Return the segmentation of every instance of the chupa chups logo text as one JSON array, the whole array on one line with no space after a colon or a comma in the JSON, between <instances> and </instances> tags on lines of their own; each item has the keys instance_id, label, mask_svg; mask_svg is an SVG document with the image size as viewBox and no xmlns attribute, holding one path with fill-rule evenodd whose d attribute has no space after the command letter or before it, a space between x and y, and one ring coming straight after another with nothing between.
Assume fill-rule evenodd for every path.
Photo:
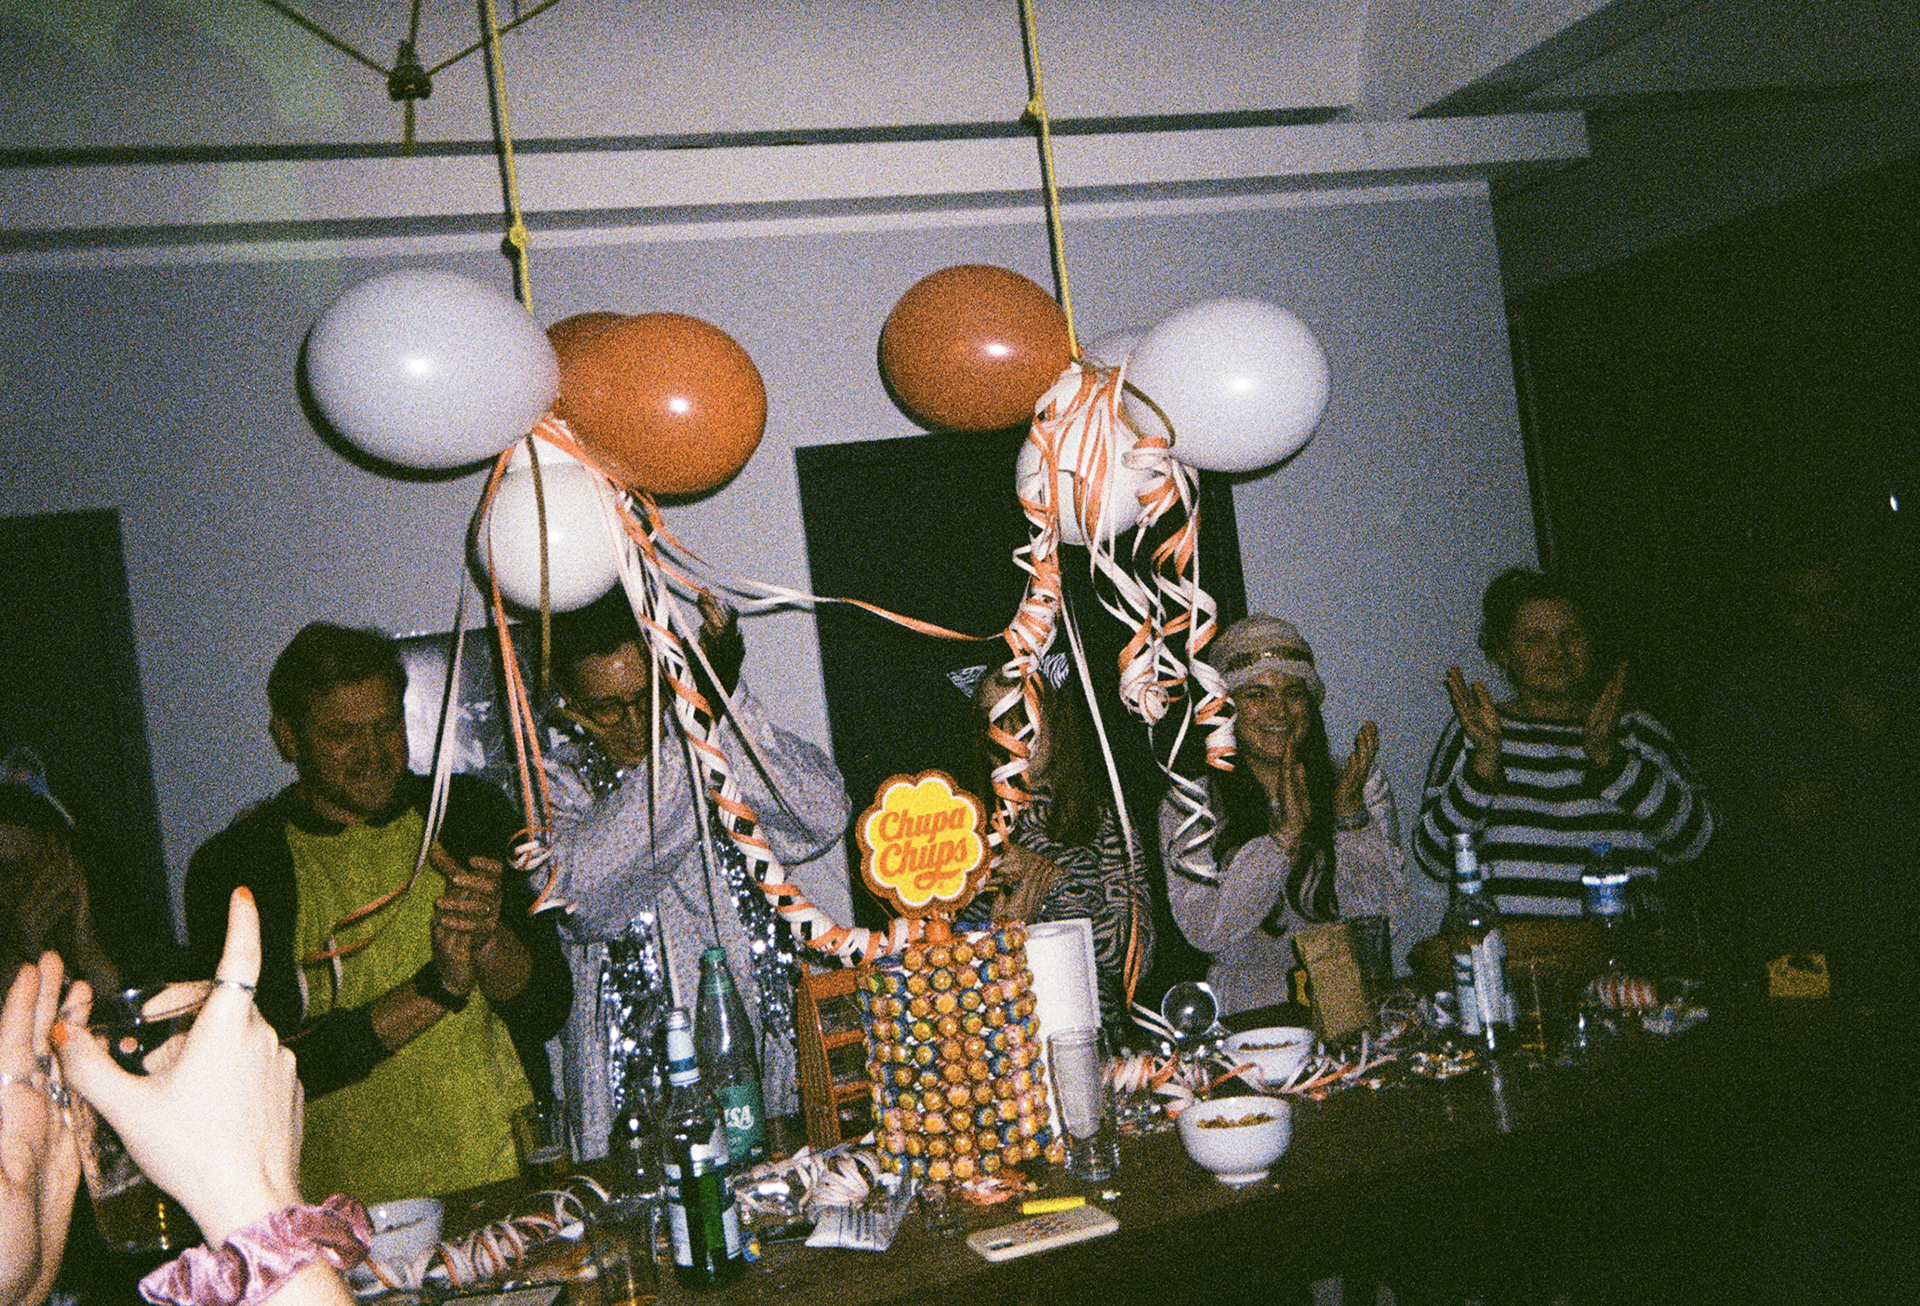
<instances>
[{"instance_id":1,"label":"chupa chups logo text","mask_svg":"<svg viewBox=\"0 0 1920 1306\"><path fill-rule=\"evenodd\" d=\"M964 906L976 890L975 873L984 863L986 848L979 829L984 809L973 795L956 788L950 776L937 770L913 776L895 776L882 785L874 802L855 824L862 855L862 873L870 887L910 916L936 909L948 915Z\"/></svg>"}]
</instances>

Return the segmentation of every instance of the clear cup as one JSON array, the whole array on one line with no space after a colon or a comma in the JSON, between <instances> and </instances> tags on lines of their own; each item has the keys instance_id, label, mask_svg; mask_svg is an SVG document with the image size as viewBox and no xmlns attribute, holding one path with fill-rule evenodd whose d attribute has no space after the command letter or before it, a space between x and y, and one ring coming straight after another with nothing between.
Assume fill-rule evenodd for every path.
<instances>
[{"instance_id":1,"label":"clear cup","mask_svg":"<svg viewBox=\"0 0 1920 1306\"><path fill-rule=\"evenodd\" d=\"M513 1115L512 1128L521 1174L528 1184L535 1187L545 1187L558 1183L572 1171L572 1160L565 1117L558 1105L536 1101L522 1106Z\"/></svg>"},{"instance_id":2,"label":"clear cup","mask_svg":"<svg viewBox=\"0 0 1920 1306\"><path fill-rule=\"evenodd\" d=\"M1119 1140L1105 1035L1099 1028L1061 1031L1047 1037L1047 1056L1062 1125L1065 1166L1068 1174L1083 1181L1096 1182L1110 1178L1119 1166Z\"/></svg>"},{"instance_id":3,"label":"clear cup","mask_svg":"<svg viewBox=\"0 0 1920 1306\"><path fill-rule=\"evenodd\" d=\"M183 1209L143 1174L112 1127L97 1117L91 1139L81 1159L97 1224L109 1245L129 1253L176 1251L198 1244L202 1237ZM116 1062L132 1073L144 1073L144 1058L174 1035L186 1032L209 991L205 984L183 984L154 988L135 988L95 997L88 1029L103 1040Z\"/></svg>"},{"instance_id":4,"label":"clear cup","mask_svg":"<svg viewBox=\"0 0 1920 1306\"><path fill-rule=\"evenodd\" d=\"M1354 956L1360 971L1363 988L1368 1000L1377 1002L1392 990L1395 978L1391 947L1390 920L1385 915L1364 915L1347 918Z\"/></svg>"},{"instance_id":5,"label":"clear cup","mask_svg":"<svg viewBox=\"0 0 1920 1306\"><path fill-rule=\"evenodd\" d=\"M1534 959L1509 966L1509 980L1513 998L1515 1026L1521 1048L1538 1062L1555 1061L1563 1052L1573 1031L1574 1000L1567 968L1557 961Z\"/></svg>"},{"instance_id":6,"label":"clear cup","mask_svg":"<svg viewBox=\"0 0 1920 1306\"><path fill-rule=\"evenodd\" d=\"M609 1206L589 1223L587 1234L588 1249L593 1264L601 1306L651 1306L659 1297L658 1264L654 1256L652 1205L648 1202L632 1202Z\"/></svg>"}]
</instances>

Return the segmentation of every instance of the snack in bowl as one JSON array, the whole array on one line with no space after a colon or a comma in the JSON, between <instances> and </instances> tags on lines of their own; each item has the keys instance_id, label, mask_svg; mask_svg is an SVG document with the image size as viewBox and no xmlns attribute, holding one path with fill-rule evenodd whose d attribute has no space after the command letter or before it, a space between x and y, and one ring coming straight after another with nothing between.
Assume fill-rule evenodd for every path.
<instances>
[{"instance_id":1,"label":"snack in bowl","mask_svg":"<svg viewBox=\"0 0 1920 1306\"><path fill-rule=\"evenodd\" d=\"M1238 1186L1260 1181L1267 1176L1272 1165L1286 1149L1291 1139L1291 1104L1282 1098L1262 1096L1239 1096L1200 1101L1185 1109L1178 1118L1178 1131L1189 1156L1223 1184Z\"/></svg>"},{"instance_id":2,"label":"snack in bowl","mask_svg":"<svg viewBox=\"0 0 1920 1306\"><path fill-rule=\"evenodd\" d=\"M1279 1088L1290 1082L1314 1054L1316 1041L1313 1030L1301 1027L1267 1027L1233 1034L1225 1042L1226 1051L1237 1063L1252 1063L1255 1068L1251 1075L1260 1087Z\"/></svg>"}]
</instances>

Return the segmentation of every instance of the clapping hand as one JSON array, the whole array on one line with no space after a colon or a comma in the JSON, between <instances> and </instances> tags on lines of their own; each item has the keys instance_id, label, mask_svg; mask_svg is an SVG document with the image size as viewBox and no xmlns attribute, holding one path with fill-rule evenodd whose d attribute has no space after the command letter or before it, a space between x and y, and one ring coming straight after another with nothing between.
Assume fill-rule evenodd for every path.
<instances>
[{"instance_id":1,"label":"clapping hand","mask_svg":"<svg viewBox=\"0 0 1920 1306\"><path fill-rule=\"evenodd\" d=\"M1622 662L1596 700L1586 717L1583 749L1592 765L1603 770L1613 766L1618 754L1617 732L1628 665Z\"/></svg>"},{"instance_id":2,"label":"clapping hand","mask_svg":"<svg viewBox=\"0 0 1920 1306\"><path fill-rule=\"evenodd\" d=\"M518 935L502 926L502 881L506 872L503 863L484 857L473 857L464 869L437 848L431 853L435 865L448 880L449 888L436 902L432 937L443 984L453 993L463 995L476 988L491 1001L508 1000L520 993L531 974L531 959Z\"/></svg>"},{"instance_id":3,"label":"clapping hand","mask_svg":"<svg viewBox=\"0 0 1920 1306\"><path fill-rule=\"evenodd\" d=\"M435 901L431 934L435 963L442 984L454 995L465 996L476 986L479 954L492 942L500 923L501 879L505 869L498 862L476 856L464 868L437 846L429 854L432 865L446 878L449 887Z\"/></svg>"},{"instance_id":4,"label":"clapping hand","mask_svg":"<svg viewBox=\"0 0 1920 1306\"><path fill-rule=\"evenodd\" d=\"M49 1035L60 993L64 969L58 956L48 951L36 965L21 967L8 992L0 1022L0 1302L39 1301L48 1294L59 1265L80 1174L78 1147L71 1117L53 1099L55 1092L49 1080Z\"/></svg>"},{"instance_id":5,"label":"clapping hand","mask_svg":"<svg viewBox=\"0 0 1920 1306\"><path fill-rule=\"evenodd\" d=\"M1365 722L1356 734L1353 749L1337 782L1334 801L1336 818L1344 824L1362 822L1367 814L1365 787L1377 754L1379 735L1377 724L1370 720Z\"/></svg>"},{"instance_id":6,"label":"clapping hand","mask_svg":"<svg viewBox=\"0 0 1920 1306\"><path fill-rule=\"evenodd\" d=\"M188 1032L171 1039L146 1057L144 1076L129 1074L114 1064L103 1044L85 1031L92 996L84 984L76 984L51 1035L67 1080L120 1135L134 1161L149 1178L181 1202L212 1246L220 1246L230 1233L298 1202L297 1173L304 1102L293 1057L257 1010L251 994L260 972L259 915L250 891L242 887L230 899L226 943L211 992Z\"/></svg>"},{"instance_id":7,"label":"clapping hand","mask_svg":"<svg viewBox=\"0 0 1920 1306\"><path fill-rule=\"evenodd\" d=\"M1297 848L1312 812L1312 803L1305 766L1298 756L1298 742L1295 733L1289 732L1281 744L1275 789L1270 793L1270 830L1273 836L1288 848Z\"/></svg>"},{"instance_id":8,"label":"clapping hand","mask_svg":"<svg viewBox=\"0 0 1920 1306\"><path fill-rule=\"evenodd\" d=\"M1484 787L1497 786L1504 773L1500 755L1503 737L1503 727L1498 710L1484 684L1479 681L1468 683L1456 665L1450 668L1446 677L1447 688L1455 713L1472 746L1467 763L1474 780Z\"/></svg>"}]
</instances>

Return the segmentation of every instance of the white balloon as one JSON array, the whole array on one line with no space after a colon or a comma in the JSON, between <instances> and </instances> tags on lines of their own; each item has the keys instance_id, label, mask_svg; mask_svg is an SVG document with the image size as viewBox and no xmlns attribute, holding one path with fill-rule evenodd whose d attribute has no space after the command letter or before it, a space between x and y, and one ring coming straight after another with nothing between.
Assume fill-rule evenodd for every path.
<instances>
[{"instance_id":1,"label":"white balloon","mask_svg":"<svg viewBox=\"0 0 1920 1306\"><path fill-rule=\"evenodd\" d=\"M1082 516L1083 506L1094 506L1097 536L1102 543L1137 524L1143 509L1136 495L1152 474L1126 467L1120 459L1133 440L1132 431L1115 430L1108 439L1108 463L1104 505L1095 506L1085 503L1091 490L1089 479L1092 468L1082 464L1083 437L1077 428L1062 440L1055 491L1060 517L1060 539L1065 543L1084 546L1089 542ZM1016 491L1026 499L1037 500L1045 477L1040 447L1030 440L1023 442L1016 460Z\"/></svg>"},{"instance_id":2,"label":"white balloon","mask_svg":"<svg viewBox=\"0 0 1920 1306\"><path fill-rule=\"evenodd\" d=\"M1130 330L1111 334L1103 337L1083 349L1083 356L1086 361L1096 366L1111 368L1118 366L1127 359L1145 337L1146 332L1139 330Z\"/></svg>"},{"instance_id":3,"label":"white balloon","mask_svg":"<svg viewBox=\"0 0 1920 1306\"><path fill-rule=\"evenodd\" d=\"M551 468L561 466L579 467L583 465L579 460L546 439L535 436L538 445L539 465L543 472ZM524 438L513 443L504 475L528 471L532 465L532 457L528 448L528 440Z\"/></svg>"},{"instance_id":4,"label":"white balloon","mask_svg":"<svg viewBox=\"0 0 1920 1306\"><path fill-rule=\"evenodd\" d=\"M1127 380L1151 397L1173 424L1172 456L1190 466L1210 471L1245 472L1269 466L1293 454L1308 441L1328 399L1329 373L1324 354L1307 326L1288 310L1257 300L1215 299L1189 306L1156 325L1132 352ZM1142 433L1164 435L1167 429L1148 405L1130 393L1124 400L1125 417Z\"/></svg>"},{"instance_id":5,"label":"white balloon","mask_svg":"<svg viewBox=\"0 0 1920 1306\"><path fill-rule=\"evenodd\" d=\"M549 467L543 447L541 477L545 508L550 608L558 612L585 606L605 593L619 580L619 549L613 531L618 530L602 500L593 472L571 460ZM529 470L504 474L490 509L481 519L475 532L474 554L483 572L491 558L494 578L504 596L524 608L537 609L540 602L540 531L533 476Z\"/></svg>"},{"instance_id":6,"label":"white balloon","mask_svg":"<svg viewBox=\"0 0 1920 1306\"><path fill-rule=\"evenodd\" d=\"M422 469L454 468L492 457L527 432L559 395L559 362L539 323L511 295L444 270L409 269L385 273L351 287L318 318L306 342L307 381L313 396L331 426L362 451L389 462Z\"/></svg>"}]
</instances>

